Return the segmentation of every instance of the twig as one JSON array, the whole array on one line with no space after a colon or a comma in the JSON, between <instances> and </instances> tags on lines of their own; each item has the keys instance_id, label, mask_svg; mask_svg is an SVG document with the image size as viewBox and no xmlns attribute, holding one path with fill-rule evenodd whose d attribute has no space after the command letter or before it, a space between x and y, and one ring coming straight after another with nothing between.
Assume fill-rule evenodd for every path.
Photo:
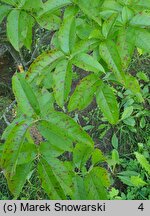
<instances>
[{"instance_id":1,"label":"twig","mask_svg":"<svg viewBox=\"0 0 150 216\"><path fill-rule=\"evenodd\" d=\"M27 69L26 66L26 62L23 55L22 50L20 48L19 54L21 61L22 66L26 69Z\"/></svg>"},{"instance_id":2,"label":"twig","mask_svg":"<svg viewBox=\"0 0 150 216\"><path fill-rule=\"evenodd\" d=\"M15 100L7 107L6 107L5 111L0 118L0 120L4 119L5 123L8 125L10 125L10 122L7 120L6 115L13 107L16 103L16 100Z\"/></svg>"},{"instance_id":3,"label":"twig","mask_svg":"<svg viewBox=\"0 0 150 216\"><path fill-rule=\"evenodd\" d=\"M11 44L7 43L5 45L7 49L17 64L18 65L22 64L22 62L20 58L19 53L13 48Z\"/></svg>"},{"instance_id":4,"label":"twig","mask_svg":"<svg viewBox=\"0 0 150 216\"><path fill-rule=\"evenodd\" d=\"M10 125L10 123L7 119L4 113L2 116L2 117L7 125Z\"/></svg>"}]
</instances>

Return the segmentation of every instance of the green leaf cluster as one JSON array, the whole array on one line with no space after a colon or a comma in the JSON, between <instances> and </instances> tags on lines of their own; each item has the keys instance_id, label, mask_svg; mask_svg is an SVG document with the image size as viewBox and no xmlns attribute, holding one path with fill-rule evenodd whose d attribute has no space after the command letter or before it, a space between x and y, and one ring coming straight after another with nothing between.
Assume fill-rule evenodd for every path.
<instances>
[{"instance_id":1,"label":"green leaf cluster","mask_svg":"<svg viewBox=\"0 0 150 216\"><path fill-rule=\"evenodd\" d=\"M139 48L146 52L150 52L150 17L148 11L150 8L150 0L140 1L112 0L114 1L102 0L49 0L44 3L40 0L31 1L29 0L2 0L0 6L0 23L6 17L7 21L6 28L8 38L13 47L19 52L23 48L32 49L33 27L37 24L42 28L46 29L54 33L51 42L53 46L52 50L45 51L36 58L24 73L16 73L12 79L13 90L17 103L17 117L8 127L2 136L6 141L4 145L1 162L1 166L7 179L9 188L16 199L33 167L34 162L37 161L37 169L42 182L42 186L51 199L101 199L107 199L107 189L110 184L106 170L100 166L100 163L106 161L101 151L94 148L94 143L90 136L69 116L77 110L84 110L96 97L96 102L106 120L113 125L117 125L121 119L126 123L133 111L133 106L126 107L121 117L115 87L117 85L129 90L143 101L140 86L138 80L126 71L130 63L135 49ZM79 68L81 74L83 70L86 75L81 79L73 91L72 90L73 76L75 68ZM112 153L112 157L119 165L118 144L118 140L114 135L112 142L114 149ZM137 160L146 170L149 174L149 166L142 156L136 153ZM32 135L31 131L34 127L40 137L40 143L37 145ZM132 181L133 184L145 184L137 177L133 176ZM65 154L69 155L70 160L62 160ZM109 75L114 78L109 80Z\"/></svg>"}]
</instances>

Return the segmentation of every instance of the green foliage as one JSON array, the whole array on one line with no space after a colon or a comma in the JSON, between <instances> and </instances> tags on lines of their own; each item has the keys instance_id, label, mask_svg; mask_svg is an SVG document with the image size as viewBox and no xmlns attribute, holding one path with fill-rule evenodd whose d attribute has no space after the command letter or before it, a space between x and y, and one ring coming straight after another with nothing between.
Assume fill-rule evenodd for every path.
<instances>
[{"instance_id":1,"label":"green foliage","mask_svg":"<svg viewBox=\"0 0 150 216\"><path fill-rule=\"evenodd\" d=\"M115 95L113 91L109 86L102 83L102 84L97 91L96 97L97 103L99 106L104 115L108 121L112 124L117 124L117 123L119 119L119 109L117 101Z\"/></svg>"},{"instance_id":2,"label":"green foliage","mask_svg":"<svg viewBox=\"0 0 150 216\"><path fill-rule=\"evenodd\" d=\"M140 164L148 173L149 175L150 173L150 165L146 158L142 155L140 153L136 152L135 154L137 159Z\"/></svg>"},{"instance_id":3,"label":"green foliage","mask_svg":"<svg viewBox=\"0 0 150 216\"><path fill-rule=\"evenodd\" d=\"M131 102L128 106L129 100L123 102L122 107L124 111L120 116L120 112L117 87L123 88L131 96L136 97L139 102L144 102L144 94L137 79L128 73L127 70L132 58L135 49L139 48L146 52L150 50L149 43L150 37L149 26L150 28L148 9L149 11L149 1L109 1L105 0L101 1L97 0L49 0L44 3L40 0L33 1L25 0L3 0L0 6L0 23L6 17L7 21L6 28L8 38L13 47L19 52L26 47L28 50L32 50L33 27L38 23L43 28L47 29L54 34L51 43L51 50L45 51L34 60L26 71L20 74L16 73L13 77L13 90L17 103L17 114L16 118L9 126L4 133L5 142L1 162L1 167L7 180L9 188L15 199L18 197L27 178L32 171L32 166L36 159L38 166L38 174L42 182L42 186L48 195L50 199L108 199L108 195L107 190L110 185L107 171L103 168L101 163L107 161L114 173L116 168L121 162L118 147L118 137L114 134L112 138L112 145L114 148L111 153L111 160L106 160L101 151L94 148L94 141L81 126L70 117L75 110L82 110L88 107L96 96L97 107L99 107L106 121L115 126L121 122L133 129L136 123L133 115L136 109ZM127 185L141 187L147 184L143 179L138 176L132 175L130 178L125 175L119 175L120 180ZM150 173L148 161L140 153L135 153L137 160L146 171ZM74 73L77 66L80 70L80 74L84 71L82 78L74 89L72 87ZM34 127L40 137L38 145L37 146L31 132ZM140 123L141 128L145 127L143 117ZM22 155L26 155L26 160L20 160ZM147 77L139 75L142 79L147 80ZM112 197L117 195L116 191L112 193ZM86 26L85 30L81 26Z\"/></svg>"},{"instance_id":4,"label":"green foliage","mask_svg":"<svg viewBox=\"0 0 150 216\"><path fill-rule=\"evenodd\" d=\"M125 171L118 173L118 177L121 181L121 182L129 187L127 187L127 192L126 196L123 192L121 195L123 200L124 199L139 199L138 196L142 198L142 199L146 199L147 196L149 199L149 185L150 181L149 179L149 175L146 174L145 169L148 173L148 168L149 164L148 161L144 155L142 155L138 152L135 153L137 160L130 159L128 162L124 160L122 162L123 167L125 164L127 171ZM139 161L142 166L144 168L139 167ZM143 153L145 154L146 152L148 153L147 151ZM142 152L144 150L143 148Z\"/></svg>"},{"instance_id":5,"label":"green foliage","mask_svg":"<svg viewBox=\"0 0 150 216\"><path fill-rule=\"evenodd\" d=\"M94 94L98 86L102 84L101 83L97 76L95 74L91 74L82 79L80 83L76 88L69 101L68 107L69 111L74 111L72 110L78 109L80 110L86 108L91 102L93 100Z\"/></svg>"}]
</instances>

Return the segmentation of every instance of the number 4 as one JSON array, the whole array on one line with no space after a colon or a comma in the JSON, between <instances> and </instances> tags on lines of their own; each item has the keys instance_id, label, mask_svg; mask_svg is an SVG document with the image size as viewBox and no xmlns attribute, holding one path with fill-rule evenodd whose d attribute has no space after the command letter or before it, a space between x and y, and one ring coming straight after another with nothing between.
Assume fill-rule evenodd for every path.
<instances>
[{"instance_id":1,"label":"number 4","mask_svg":"<svg viewBox=\"0 0 150 216\"><path fill-rule=\"evenodd\" d=\"M143 211L144 209L143 203L141 203L138 208L139 210Z\"/></svg>"}]
</instances>

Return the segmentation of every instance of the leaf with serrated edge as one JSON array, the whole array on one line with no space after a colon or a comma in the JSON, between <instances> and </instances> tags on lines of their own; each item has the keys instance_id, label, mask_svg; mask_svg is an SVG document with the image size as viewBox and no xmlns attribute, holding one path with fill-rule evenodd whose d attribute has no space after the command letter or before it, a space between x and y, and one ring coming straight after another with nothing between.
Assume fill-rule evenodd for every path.
<instances>
[{"instance_id":1,"label":"leaf with serrated edge","mask_svg":"<svg viewBox=\"0 0 150 216\"><path fill-rule=\"evenodd\" d=\"M68 139L70 138L66 136L65 132L58 127L53 124L50 123L50 122L43 120L42 120L37 123L38 127L39 130L43 137L48 141L48 145L56 148L60 151L72 151L73 149L72 140Z\"/></svg>"},{"instance_id":2,"label":"leaf with serrated edge","mask_svg":"<svg viewBox=\"0 0 150 216\"><path fill-rule=\"evenodd\" d=\"M119 82L120 81L122 83L126 82L125 81L125 76L123 71L122 70L122 66L121 59L118 53L116 44L112 41L108 40L106 41L101 43L99 48L100 54L100 55L102 58L107 64L109 68L109 69L113 71L115 75Z\"/></svg>"},{"instance_id":3,"label":"leaf with serrated edge","mask_svg":"<svg viewBox=\"0 0 150 216\"><path fill-rule=\"evenodd\" d=\"M80 68L84 69L84 70L93 72L99 75L102 75L100 74L105 73L105 71L102 65L93 57L85 53L83 53L76 55L72 60L73 64Z\"/></svg>"},{"instance_id":4,"label":"leaf with serrated edge","mask_svg":"<svg viewBox=\"0 0 150 216\"><path fill-rule=\"evenodd\" d=\"M136 39L135 43L137 47L149 53L150 51L150 42L149 44L150 38L150 32L148 30L144 29L135 29Z\"/></svg>"},{"instance_id":5,"label":"leaf with serrated edge","mask_svg":"<svg viewBox=\"0 0 150 216\"><path fill-rule=\"evenodd\" d=\"M40 111L41 113L39 103L37 99L35 94L30 85L25 78L23 78L22 74L17 74L18 81L19 81L24 92L26 96L26 97L28 100L30 104L30 105L37 115L40 115Z\"/></svg>"},{"instance_id":6,"label":"leaf with serrated edge","mask_svg":"<svg viewBox=\"0 0 150 216\"><path fill-rule=\"evenodd\" d=\"M86 200L87 198L87 194L85 188L84 181L82 177L78 175L76 175L73 179L74 186L74 190L72 199L75 200Z\"/></svg>"},{"instance_id":7,"label":"leaf with serrated edge","mask_svg":"<svg viewBox=\"0 0 150 216\"><path fill-rule=\"evenodd\" d=\"M9 177L7 177L7 181L9 189L14 196L14 199L17 199L22 190L23 187L30 172L32 168L32 162L24 164L21 165L18 165L16 168L16 170L13 176Z\"/></svg>"},{"instance_id":8,"label":"leaf with serrated edge","mask_svg":"<svg viewBox=\"0 0 150 216\"><path fill-rule=\"evenodd\" d=\"M103 34L105 38L107 38L115 22L118 15L118 14L115 13L111 15L112 16L108 18L110 19L106 19L103 24L102 27L102 34Z\"/></svg>"},{"instance_id":9,"label":"leaf with serrated edge","mask_svg":"<svg viewBox=\"0 0 150 216\"><path fill-rule=\"evenodd\" d=\"M46 52L45 52L41 54L41 55L37 57L35 61L33 62L29 68L29 69L26 74L26 76L29 81L30 82L34 81L36 77L40 75L47 67L49 67L49 71L51 71L54 67L55 69L56 64L62 59L64 58L64 54L60 51L54 50Z\"/></svg>"},{"instance_id":10,"label":"leaf with serrated edge","mask_svg":"<svg viewBox=\"0 0 150 216\"><path fill-rule=\"evenodd\" d=\"M150 164L146 158L145 157L145 156L137 152L135 152L135 155L138 161L142 167L143 168L148 172L149 175L150 173Z\"/></svg>"},{"instance_id":11,"label":"leaf with serrated edge","mask_svg":"<svg viewBox=\"0 0 150 216\"><path fill-rule=\"evenodd\" d=\"M61 200L62 200L66 199L65 192L61 186L58 179L57 178L56 173L55 175L55 170L48 164L46 160L42 159L41 159L38 165L38 171L40 178L42 182L42 186L48 195L50 199Z\"/></svg>"},{"instance_id":12,"label":"leaf with serrated edge","mask_svg":"<svg viewBox=\"0 0 150 216\"><path fill-rule=\"evenodd\" d=\"M71 97L68 105L68 109L69 111L73 111L73 110L77 109L81 110L87 107L92 101L95 93L98 87L101 83L100 79L94 74L90 74L80 81Z\"/></svg>"},{"instance_id":13,"label":"leaf with serrated edge","mask_svg":"<svg viewBox=\"0 0 150 216\"><path fill-rule=\"evenodd\" d=\"M87 194L87 200L107 200L107 193L105 187L103 183L104 183L104 181L106 185L106 181L103 179L105 178L109 178L105 176L107 176L107 173L99 167L95 167L88 173L84 179L85 186Z\"/></svg>"},{"instance_id":14,"label":"leaf with serrated edge","mask_svg":"<svg viewBox=\"0 0 150 216\"><path fill-rule=\"evenodd\" d=\"M103 114L111 124L117 124L119 119L119 109L117 101L115 96L111 88L105 84L102 84L97 91L96 97L97 103L103 113Z\"/></svg>"},{"instance_id":15,"label":"leaf with serrated edge","mask_svg":"<svg viewBox=\"0 0 150 216\"><path fill-rule=\"evenodd\" d=\"M125 29L124 27L122 28L120 28L119 32L118 30L117 43L117 47L119 54L121 58L121 62L124 70L126 70L128 68L129 64L131 61L132 56L134 51L135 45L135 33L134 29L130 28Z\"/></svg>"},{"instance_id":16,"label":"leaf with serrated edge","mask_svg":"<svg viewBox=\"0 0 150 216\"><path fill-rule=\"evenodd\" d=\"M48 12L50 13L54 13L52 12L56 11L61 8L70 4L72 2L69 0L49 0L45 2L44 5L43 10L40 11L39 15L42 15Z\"/></svg>"},{"instance_id":17,"label":"leaf with serrated edge","mask_svg":"<svg viewBox=\"0 0 150 216\"><path fill-rule=\"evenodd\" d=\"M19 22L20 10L15 9L11 11L7 18L7 35L9 39L9 40L13 46L18 52L20 48L19 35Z\"/></svg>"},{"instance_id":18,"label":"leaf with serrated edge","mask_svg":"<svg viewBox=\"0 0 150 216\"><path fill-rule=\"evenodd\" d=\"M30 123L26 122L27 121L23 121L21 122L13 128L7 138L6 143L5 141L5 146L2 157L2 167L4 171L4 173L8 178L14 175L16 168L19 155L27 130L29 127Z\"/></svg>"},{"instance_id":19,"label":"leaf with serrated edge","mask_svg":"<svg viewBox=\"0 0 150 216\"><path fill-rule=\"evenodd\" d=\"M148 27L150 27L150 16L147 14L136 14L131 20L129 24L132 26L137 27L143 28Z\"/></svg>"},{"instance_id":20,"label":"leaf with serrated edge","mask_svg":"<svg viewBox=\"0 0 150 216\"><path fill-rule=\"evenodd\" d=\"M83 166L84 167L85 166L87 161L90 157L92 152L93 152L94 148L94 145L92 148L92 146L80 144L79 143L77 144L76 145L73 151L73 162L75 166L76 167L81 170Z\"/></svg>"},{"instance_id":21,"label":"leaf with serrated edge","mask_svg":"<svg viewBox=\"0 0 150 216\"><path fill-rule=\"evenodd\" d=\"M34 24L34 20L32 16L24 11L19 10L15 9L9 13L9 14L7 18L7 35L9 40L13 46L17 51L24 45L25 45L29 50L32 42L32 27Z\"/></svg>"},{"instance_id":22,"label":"leaf with serrated edge","mask_svg":"<svg viewBox=\"0 0 150 216\"><path fill-rule=\"evenodd\" d=\"M76 39L76 27L75 16L76 10L73 10L75 9L71 7L70 10L70 12L68 11L69 9L68 7L67 13L69 13L69 15L64 16L64 18L61 26L60 27L58 34L58 39L60 47L63 52L67 54L71 53L72 49L74 46Z\"/></svg>"},{"instance_id":23,"label":"leaf with serrated edge","mask_svg":"<svg viewBox=\"0 0 150 216\"><path fill-rule=\"evenodd\" d=\"M72 65L66 60L61 60L57 65L53 74L53 86L54 94L57 104L61 107L63 107L67 99L71 89L72 77Z\"/></svg>"},{"instance_id":24,"label":"leaf with serrated edge","mask_svg":"<svg viewBox=\"0 0 150 216\"><path fill-rule=\"evenodd\" d=\"M65 114L60 112L52 112L47 116L47 120L52 126L53 127L57 127L59 129L60 127L60 131L63 131L64 135L65 135L71 139L80 143L84 143L88 145L93 145L93 142L89 135L71 118Z\"/></svg>"},{"instance_id":25,"label":"leaf with serrated edge","mask_svg":"<svg viewBox=\"0 0 150 216\"><path fill-rule=\"evenodd\" d=\"M50 199L66 199L67 194L68 195L71 195L72 193L71 187L73 174L71 164L68 162L63 162L57 159L53 159L52 161L49 157L49 160L45 160L44 158L41 158L38 168L39 175L42 181L42 185L44 189L48 195ZM61 173L60 171L61 169Z\"/></svg>"}]
</instances>

